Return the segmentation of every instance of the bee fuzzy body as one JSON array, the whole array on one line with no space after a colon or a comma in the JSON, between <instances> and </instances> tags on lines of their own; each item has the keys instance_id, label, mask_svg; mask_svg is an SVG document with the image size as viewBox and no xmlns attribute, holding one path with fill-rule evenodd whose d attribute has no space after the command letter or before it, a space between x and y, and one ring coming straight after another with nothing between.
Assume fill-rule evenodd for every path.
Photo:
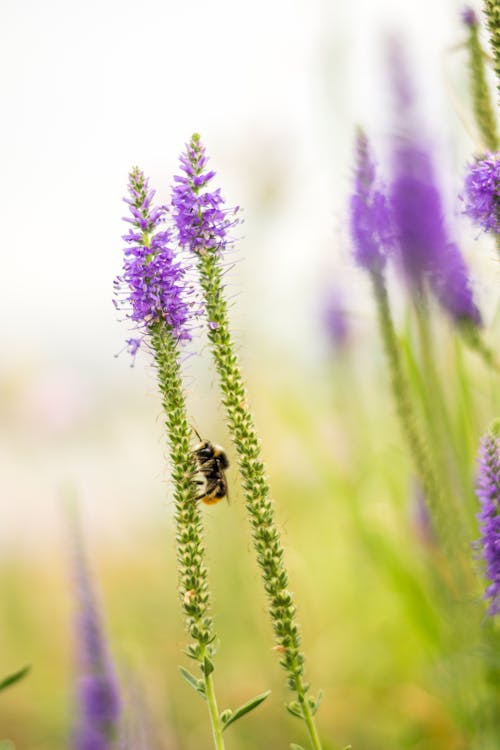
<instances>
[{"instance_id":1,"label":"bee fuzzy body","mask_svg":"<svg viewBox=\"0 0 500 750\"><path fill-rule=\"evenodd\" d=\"M205 485L204 490L196 499L208 505L216 504L221 500L228 497L228 486L225 471L230 465L225 452L220 446L213 444L205 439L194 449L193 454L196 460L197 466L197 471L203 476Z\"/></svg>"}]
</instances>

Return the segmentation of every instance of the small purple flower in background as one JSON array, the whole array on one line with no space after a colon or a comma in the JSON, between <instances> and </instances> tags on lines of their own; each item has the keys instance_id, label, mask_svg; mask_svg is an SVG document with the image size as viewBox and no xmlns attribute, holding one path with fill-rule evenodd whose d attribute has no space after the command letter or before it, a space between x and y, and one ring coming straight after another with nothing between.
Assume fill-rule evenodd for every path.
<instances>
[{"instance_id":1,"label":"small purple flower in background","mask_svg":"<svg viewBox=\"0 0 500 750\"><path fill-rule=\"evenodd\" d=\"M172 196L173 216L177 227L180 244L195 253L203 253L210 250L224 251L232 242L229 235L230 229L240 222L235 217L238 208L225 208L220 189L208 190L207 185L217 173L205 169L208 159L198 134L194 134L186 148L186 152L179 157L183 174L174 177L175 183Z\"/></svg>"},{"instance_id":2,"label":"small purple flower in background","mask_svg":"<svg viewBox=\"0 0 500 750\"><path fill-rule=\"evenodd\" d=\"M356 160L354 186L354 191L350 203L350 225L354 248L354 256L357 263L362 267L374 273L381 273L387 259L385 254L391 243L391 229L386 198L377 184L375 168L371 155L368 140L363 132L359 130L356 141Z\"/></svg>"},{"instance_id":3,"label":"small purple flower in background","mask_svg":"<svg viewBox=\"0 0 500 750\"><path fill-rule=\"evenodd\" d=\"M406 56L400 41L392 39L388 48L393 106L394 129L399 135L394 140L391 157L391 181L389 195L391 213L394 229L396 254L409 288L415 300L421 301L427 285L443 308L457 323L469 322L475 325L481 325L481 316L474 302L467 267L459 248L449 235L431 151L422 138L416 96L408 68Z\"/></svg>"},{"instance_id":4,"label":"small purple flower in background","mask_svg":"<svg viewBox=\"0 0 500 750\"><path fill-rule=\"evenodd\" d=\"M333 346L337 351L345 348L349 342L350 334L344 300L342 292L337 288L333 288L328 295L325 301L322 318L326 335Z\"/></svg>"},{"instance_id":5,"label":"small purple flower in background","mask_svg":"<svg viewBox=\"0 0 500 750\"><path fill-rule=\"evenodd\" d=\"M492 600L488 612L492 616L500 612L500 442L498 437L490 430L481 440L478 458L478 472L476 493L480 501L481 509L478 515L481 532L481 538L478 544L485 562L487 579L491 582L485 593L485 598Z\"/></svg>"},{"instance_id":6,"label":"small purple flower in background","mask_svg":"<svg viewBox=\"0 0 500 750\"><path fill-rule=\"evenodd\" d=\"M149 188L149 182L138 168L134 168L129 175L129 197L123 200L128 204L131 216L123 218L133 226L123 238L126 242L124 266L122 275L115 280L115 294L121 298L115 305L120 309L125 308L130 319L134 321L143 337L154 323L163 322L168 326L177 340L183 341L191 338L187 325L189 309L184 297L186 291L184 281L185 270L176 259L174 252L169 245L172 233L164 226L167 216L167 209L163 206L152 207L155 191ZM130 353L134 356L143 338L131 338L127 342Z\"/></svg>"},{"instance_id":7,"label":"small purple flower in background","mask_svg":"<svg viewBox=\"0 0 500 750\"><path fill-rule=\"evenodd\" d=\"M390 198L399 258L405 277L413 294L420 299L427 283L441 305L457 323L470 322L477 326L481 324L480 312L474 302L467 267L458 246L450 238L446 228L440 192L436 183L431 157L427 150L413 142L406 141L396 146L393 157L393 175Z\"/></svg>"},{"instance_id":8,"label":"small purple flower in background","mask_svg":"<svg viewBox=\"0 0 500 750\"><path fill-rule=\"evenodd\" d=\"M77 683L78 721L74 738L74 750L111 750L116 747L121 711L121 703L116 680L107 649L89 575L84 557L81 543L78 538L75 544L74 565L78 600L77 635L79 677Z\"/></svg>"},{"instance_id":9,"label":"small purple flower in background","mask_svg":"<svg viewBox=\"0 0 500 750\"><path fill-rule=\"evenodd\" d=\"M463 23L467 26L478 26L478 19L476 14L474 10L467 5L463 10L461 15Z\"/></svg>"},{"instance_id":10,"label":"small purple flower in background","mask_svg":"<svg viewBox=\"0 0 500 750\"><path fill-rule=\"evenodd\" d=\"M499 218L500 210L500 154L490 153L470 165L465 181L465 212L475 224L479 225L484 231L489 231L498 234L500 230Z\"/></svg>"}]
</instances>

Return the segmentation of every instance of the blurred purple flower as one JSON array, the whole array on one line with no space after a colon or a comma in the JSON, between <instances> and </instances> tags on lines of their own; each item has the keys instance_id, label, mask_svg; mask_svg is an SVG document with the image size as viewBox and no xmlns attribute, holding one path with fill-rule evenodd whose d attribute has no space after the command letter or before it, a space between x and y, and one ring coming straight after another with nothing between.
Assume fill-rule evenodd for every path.
<instances>
[{"instance_id":1,"label":"blurred purple flower","mask_svg":"<svg viewBox=\"0 0 500 750\"><path fill-rule=\"evenodd\" d=\"M464 24L470 27L477 26L478 24L478 18L474 10L471 7L467 6L462 10L461 16Z\"/></svg>"},{"instance_id":2,"label":"blurred purple flower","mask_svg":"<svg viewBox=\"0 0 500 750\"><path fill-rule=\"evenodd\" d=\"M323 315L324 329L330 341L336 349L343 349L347 344L349 340L349 329L344 302L343 295L339 289L334 288L329 293L324 306Z\"/></svg>"},{"instance_id":3,"label":"blurred purple flower","mask_svg":"<svg viewBox=\"0 0 500 750\"><path fill-rule=\"evenodd\" d=\"M376 273L382 272L386 259L385 253L391 243L391 229L386 198L377 184L375 168L371 155L368 140L363 132L359 130L356 140L356 160L354 186L354 191L350 203L350 225L354 248L354 256L357 263L366 270Z\"/></svg>"},{"instance_id":4,"label":"blurred purple flower","mask_svg":"<svg viewBox=\"0 0 500 750\"><path fill-rule=\"evenodd\" d=\"M211 190L207 188L208 183L212 180L216 173L205 168L208 160L198 134L194 134L186 147L186 151L180 158L182 174L174 177L175 184L172 195L173 216L176 224L180 244L195 253L203 253L210 250L224 251L232 242L228 232L239 222L235 217L238 208L226 208L219 188Z\"/></svg>"},{"instance_id":5,"label":"blurred purple flower","mask_svg":"<svg viewBox=\"0 0 500 750\"><path fill-rule=\"evenodd\" d=\"M465 213L478 225L485 231L490 231L497 234L500 232L499 218L500 208L500 154L490 153L469 166L465 181Z\"/></svg>"},{"instance_id":6,"label":"blurred purple flower","mask_svg":"<svg viewBox=\"0 0 500 750\"><path fill-rule=\"evenodd\" d=\"M136 323L144 336L152 324L161 321L168 326L177 340L186 340L191 338L187 325L189 310L183 294L187 293L184 281L185 272L170 246L170 231L163 228L166 220L167 210L164 206L151 207L155 191L149 188L149 181L138 168L134 168L129 175L129 198L124 199L132 215L123 219L133 225L123 238L126 242L123 274L115 280L115 293L119 299L115 306L129 310L128 317ZM133 356L139 347L141 339L133 338L126 341Z\"/></svg>"},{"instance_id":7,"label":"blurred purple flower","mask_svg":"<svg viewBox=\"0 0 500 750\"><path fill-rule=\"evenodd\" d=\"M77 637L79 669L80 673L77 681L78 721L74 741L74 750L111 750L115 745L115 740L118 735L121 705L118 687L107 649L89 575L84 557L81 541L77 538L75 545L75 568L76 588L79 606L77 617Z\"/></svg>"},{"instance_id":8,"label":"blurred purple flower","mask_svg":"<svg viewBox=\"0 0 500 750\"><path fill-rule=\"evenodd\" d=\"M480 522L481 536L479 544L486 567L486 577L491 582L485 593L485 598L492 600L487 614L492 616L500 612L500 441L492 432L488 432L481 441L478 457L478 472L476 493L480 501L481 508L478 518Z\"/></svg>"},{"instance_id":9,"label":"blurred purple flower","mask_svg":"<svg viewBox=\"0 0 500 750\"><path fill-rule=\"evenodd\" d=\"M477 325L481 325L481 316L474 302L467 267L458 246L449 235L445 219L441 195L439 190L430 149L424 144L415 104L415 97L403 50L400 42L392 40L389 49L392 86L394 97L394 117L396 130L400 134L392 149L392 172L389 199L395 235L395 245L402 270L412 293L417 300L421 299L427 284L442 306L457 323L467 322Z\"/></svg>"}]
</instances>

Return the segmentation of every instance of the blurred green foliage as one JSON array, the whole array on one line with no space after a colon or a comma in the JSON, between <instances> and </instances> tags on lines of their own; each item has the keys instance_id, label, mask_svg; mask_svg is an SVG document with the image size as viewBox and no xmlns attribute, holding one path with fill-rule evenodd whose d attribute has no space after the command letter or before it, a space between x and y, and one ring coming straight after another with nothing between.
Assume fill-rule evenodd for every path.
<instances>
[{"instance_id":1,"label":"blurred green foliage","mask_svg":"<svg viewBox=\"0 0 500 750\"><path fill-rule=\"evenodd\" d=\"M463 603L446 593L446 569L431 531L419 514L418 495L391 401L383 359L375 336L304 368L263 355L266 366L252 378L249 389L276 503L308 661L306 675L325 693L318 721L326 749L350 744L359 750L415 748L419 750L458 750L469 747L484 684L477 655L481 647L477 633L470 641L465 620L457 611ZM151 734L150 747L162 749L208 746L205 708L177 673L185 641L177 598L173 533L152 521L138 529L131 526L127 552L106 549L104 544L88 539L113 653L118 666L131 722L138 709ZM229 471L230 503L205 508L209 569L220 648L217 659L217 690L223 705L235 707L269 688L273 692L263 705L228 730L227 743L236 750L260 747L287 748L291 742L306 745L302 724L282 710L288 697L272 646L272 635L238 486L234 461ZM0 733L21 749L53 750L69 746L73 700L72 593L64 550L55 546L51 554L32 562L28 554L3 558L1 569L2 619L0 646L5 674L24 662L33 664L29 677L1 695ZM497 412L496 375L463 346L444 324L438 332L439 354L436 363L450 423L451 478L470 523L471 542L478 537L473 489L477 438ZM410 325L402 340L417 402L420 391L425 414L426 386L412 362L416 350ZM473 607L484 612L480 599L482 581L478 577ZM222 427L214 420L214 439Z\"/></svg>"}]
</instances>

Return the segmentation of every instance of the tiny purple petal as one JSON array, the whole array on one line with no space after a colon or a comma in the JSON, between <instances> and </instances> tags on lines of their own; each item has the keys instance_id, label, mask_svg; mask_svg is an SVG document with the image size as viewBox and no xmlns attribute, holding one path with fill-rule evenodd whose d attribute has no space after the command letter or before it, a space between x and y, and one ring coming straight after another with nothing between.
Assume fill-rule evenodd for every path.
<instances>
[{"instance_id":1,"label":"tiny purple petal","mask_svg":"<svg viewBox=\"0 0 500 750\"><path fill-rule=\"evenodd\" d=\"M478 457L478 471L476 493L479 499L481 508L478 517L480 525L481 535L479 546L485 565L486 578L490 581L485 593L485 598L492 600L487 613L492 616L500 612L500 443L497 437L489 431L481 441Z\"/></svg>"},{"instance_id":2,"label":"tiny purple petal","mask_svg":"<svg viewBox=\"0 0 500 750\"><path fill-rule=\"evenodd\" d=\"M465 212L475 224L479 225L484 231L489 231L498 234L500 230L499 220L500 206L500 153L490 153L469 166L465 181Z\"/></svg>"}]
</instances>

